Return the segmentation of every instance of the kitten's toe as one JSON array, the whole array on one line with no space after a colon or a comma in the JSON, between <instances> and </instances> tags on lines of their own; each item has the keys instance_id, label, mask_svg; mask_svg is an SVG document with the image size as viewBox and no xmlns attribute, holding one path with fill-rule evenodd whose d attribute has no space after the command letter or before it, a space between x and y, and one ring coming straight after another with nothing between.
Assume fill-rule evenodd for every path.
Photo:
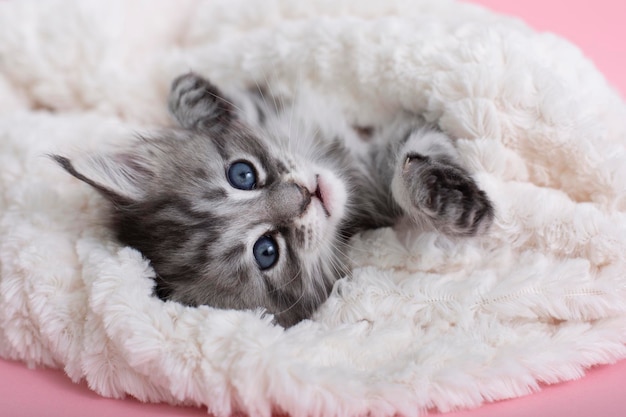
<instances>
[{"instance_id":1,"label":"kitten's toe","mask_svg":"<svg viewBox=\"0 0 626 417\"><path fill-rule=\"evenodd\" d=\"M182 127L193 129L201 126L208 127L210 123L214 123L222 119L226 120L232 111L232 107L228 101L224 99L222 94L217 87L208 80L192 72L177 77L172 83L168 100L168 107L171 113L176 119Z\"/></svg>"},{"instance_id":2,"label":"kitten's toe","mask_svg":"<svg viewBox=\"0 0 626 417\"><path fill-rule=\"evenodd\" d=\"M492 225L494 218L494 209L492 204L485 192L477 188L475 188L472 196L464 196L463 205L457 216L454 225L449 227L449 234L463 236L472 236L480 234L486 231Z\"/></svg>"},{"instance_id":3,"label":"kitten's toe","mask_svg":"<svg viewBox=\"0 0 626 417\"><path fill-rule=\"evenodd\" d=\"M184 74L180 75L173 80L170 88L171 92L176 92L182 89L186 90L192 85L197 83L201 78L199 75L193 72L189 72Z\"/></svg>"},{"instance_id":4,"label":"kitten's toe","mask_svg":"<svg viewBox=\"0 0 626 417\"><path fill-rule=\"evenodd\" d=\"M206 95L215 87L208 81L195 73L191 72L177 77L172 83L168 100L168 106L171 112L175 115L182 109L189 109L197 106L201 100L206 99ZM213 102L214 98L209 101Z\"/></svg>"},{"instance_id":5,"label":"kitten's toe","mask_svg":"<svg viewBox=\"0 0 626 417\"><path fill-rule=\"evenodd\" d=\"M474 236L487 230L493 221L494 215L493 206L485 192L480 189L467 171L447 161L435 161L428 157L408 155L403 170L403 175L414 204L417 209L429 218L431 223L440 231L453 236Z\"/></svg>"}]
</instances>

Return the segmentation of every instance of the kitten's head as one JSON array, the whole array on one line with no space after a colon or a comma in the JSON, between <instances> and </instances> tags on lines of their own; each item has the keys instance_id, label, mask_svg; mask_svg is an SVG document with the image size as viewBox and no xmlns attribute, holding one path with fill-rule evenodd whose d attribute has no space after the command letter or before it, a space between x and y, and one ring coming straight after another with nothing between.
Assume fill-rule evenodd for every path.
<instances>
[{"instance_id":1,"label":"kitten's head","mask_svg":"<svg viewBox=\"0 0 626 417\"><path fill-rule=\"evenodd\" d=\"M113 224L120 241L141 251L150 261L156 272L157 293L160 297L190 305L205 304L220 308L253 309L261 307L275 315L278 323L288 326L310 316L317 306L325 300L334 281L347 272L343 254L347 238L341 234L348 192L331 160L306 161L267 136L263 129L253 128L236 117L235 110L224 103L206 114L204 127L167 130L154 137L138 139L126 149L111 154L91 155L71 160L55 155L56 161L71 174L95 188L114 205Z\"/></svg>"}]
</instances>

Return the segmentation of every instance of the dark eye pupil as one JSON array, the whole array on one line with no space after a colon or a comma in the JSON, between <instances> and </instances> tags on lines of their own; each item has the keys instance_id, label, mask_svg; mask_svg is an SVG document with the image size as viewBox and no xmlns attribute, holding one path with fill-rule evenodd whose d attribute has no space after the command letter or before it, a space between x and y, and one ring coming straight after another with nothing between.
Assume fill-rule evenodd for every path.
<instances>
[{"instance_id":1,"label":"dark eye pupil","mask_svg":"<svg viewBox=\"0 0 626 417\"><path fill-rule=\"evenodd\" d=\"M233 163L228 170L228 179L230 184L235 188L245 190L250 190L256 188L256 174L251 164L243 161Z\"/></svg>"},{"instance_id":2,"label":"dark eye pupil","mask_svg":"<svg viewBox=\"0 0 626 417\"><path fill-rule=\"evenodd\" d=\"M257 240L253 248L253 253L256 261L261 270L267 269L271 267L275 264L278 259L278 246L276 242L272 237L268 236L263 236Z\"/></svg>"}]
</instances>

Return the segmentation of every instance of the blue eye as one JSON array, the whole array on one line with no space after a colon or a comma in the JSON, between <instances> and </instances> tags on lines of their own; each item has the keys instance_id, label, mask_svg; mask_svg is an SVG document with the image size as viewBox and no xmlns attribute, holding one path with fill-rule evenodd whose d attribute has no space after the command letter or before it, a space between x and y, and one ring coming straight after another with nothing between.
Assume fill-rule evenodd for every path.
<instances>
[{"instance_id":1,"label":"blue eye","mask_svg":"<svg viewBox=\"0 0 626 417\"><path fill-rule=\"evenodd\" d=\"M278 246L276 242L273 237L267 236L263 236L258 239L254 245L253 249L253 253L256 261L260 269L263 270L267 269L271 267L275 264L278 259Z\"/></svg>"},{"instance_id":2,"label":"blue eye","mask_svg":"<svg viewBox=\"0 0 626 417\"><path fill-rule=\"evenodd\" d=\"M250 163L243 161L239 161L232 164L228 169L227 175L230 184L235 188L243 190L251 190L256 188L256 173L253 167Z\"/></svg>"}]
</instances>

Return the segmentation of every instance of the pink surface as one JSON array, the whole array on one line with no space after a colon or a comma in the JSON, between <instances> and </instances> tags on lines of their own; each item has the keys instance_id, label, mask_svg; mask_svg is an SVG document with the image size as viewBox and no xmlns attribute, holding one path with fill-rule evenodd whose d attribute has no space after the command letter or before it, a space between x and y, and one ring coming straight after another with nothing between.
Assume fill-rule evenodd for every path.
<instances>
[{"instance_id":1,"label":"pink surface","mask_svg":"<svg viewBox=\"0 0 626 417\"><path fill-rule=\"evenodd\" d=\"M191 417L207 416L205 409L152 404L143 404L133 399L120 400L108 399L100 397L88 389L86 384L73 384L62 372L53 370L29 370L22 364L0 360L0 417L110 417L146 417L150 416ZM626 360L614 365L599 367L590 371L586 377L580 380L546 387L538 393L524 397L485 405L475 410L447 413L441 417L626 417L626 400L623 389L626 385Z\"/></svg>"},{"instance_id":2,"label":"pink surface","mask_svg":"<svg viewBox=\"0 0 626 417\"><path fill-rule=\"evenodd\" d=\"M555 33L567 39L580 47L586 56L590 58L607 78L611 84L621 92L622 97L626 97L626 28L625 24L626 16L626 1L620 0L465 0L469 2L483 5L495 11L519 17L531 26L537 30Z\"/></svg>"},{"instance_id":3,"label":"pink surface","mask_svg":"<svg viewBox=\"0 0 626 417\"><path fill-rule=\"evenodd\" d=\"M554 32L565 37L581 47L584 53L592 59L612 84L626 97L626 24L626 0L513 0L473 0L497 11L521 17L538 30ZM206 415L206 410L163 405L143 404L131 399L123 400L104 399L91 392L85 384L74 384L59 371L45 370L28 370L24 365L0 360L0 416L15 417L61 416L66 417L80 416L101 417L107 416L126 417L157 416L187 417ZM592 369L584 379L543 388L541 392L522 398L487 405L475 410L450 413L445 417L587 417L591 416L608 417L626 416L626 396L623 391L626 384L626 360L618 364Z\"/></svg>"},{"instance_id":4,"label":"pink surface","mask_svg":"<svg viewBox=\"0 0 626 417\"><path fill-rule=\"evenodd\" d=\"M40 369L36 370L27 369L23 364L0 360L0 417L146 417L150 416L189 417L207 416L206 409L183 407L177 407L160 404L145 404L133 399L119 400L103 398L91 391L85 383L75 385L62 371Z\"/></svg>"}]
</instances>

